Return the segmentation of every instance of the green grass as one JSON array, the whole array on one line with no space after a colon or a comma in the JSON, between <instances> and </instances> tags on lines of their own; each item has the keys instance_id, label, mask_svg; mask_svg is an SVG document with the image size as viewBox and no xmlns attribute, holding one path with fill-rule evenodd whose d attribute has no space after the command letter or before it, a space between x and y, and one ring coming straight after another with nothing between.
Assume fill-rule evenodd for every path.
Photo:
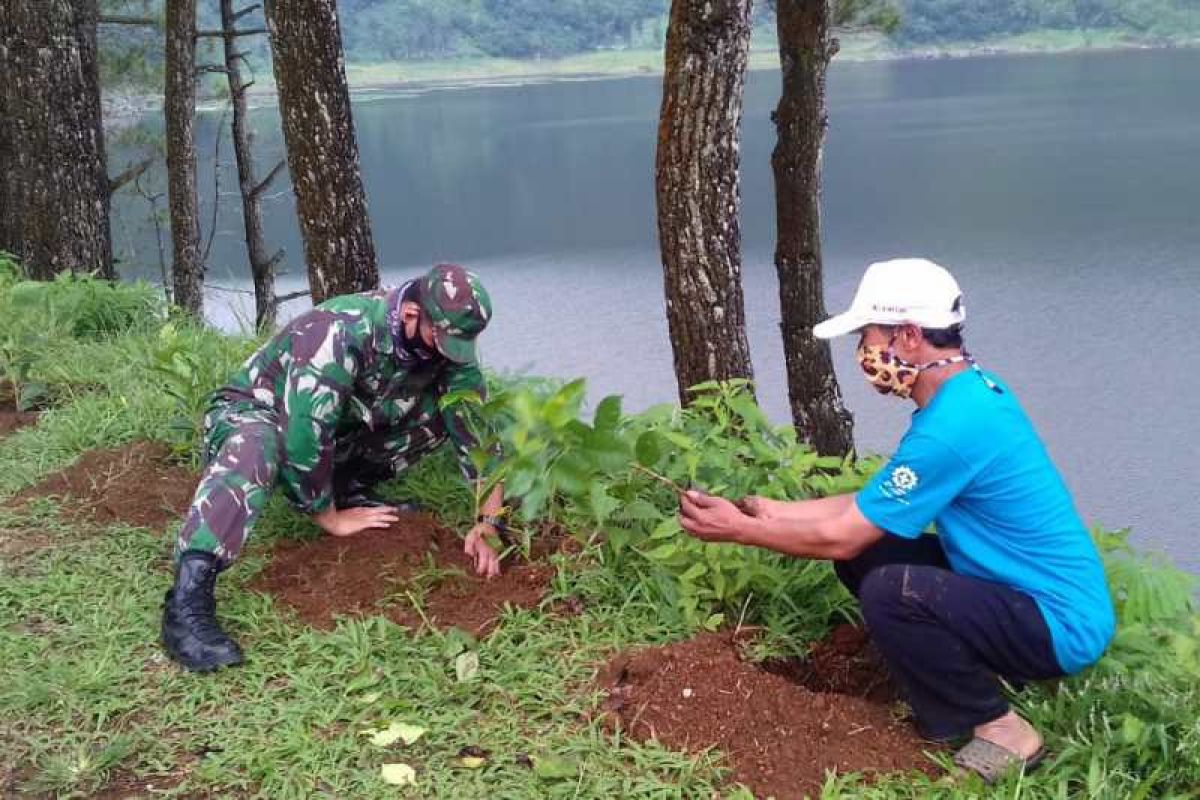
<instances>
[{"instance_id":1,"label":"green grass","mask_svg":"<svg viewBox=\"0 0 1200 800\"><path fill-rule=\"evenodd\" d=\"M476 644L452 633L411 633L382 618L344 619L330 632L312 630L268 597L246 589L274 540L318 536L314 527L277 497L268 507L244 557L219 586L221 617L248 650L245 667L207 676L187 675L165 661L156 641L174 526L161 531L66 522L50 500L14 510L3 499L94 447L153 437L187 450L194 441L171 424L196 404L194 394L231 370L253 343L159 323L95 341L55 332L31 363L28 378L47 383L57 404L38 425L0 441L0 753L0 786L56 797L92 797L115 778L151 783L172 795L283 798L501 798L737 798L719 753L690 757L607 733L595 718L594 668L617 649L677 640L689 633L660 607L650 573L609 568L596 548L573 557L558 556L552 598L581 597L584 611L570 618L535 610L509 613L492 636ZM979 784L901 775L867 786L855 776L831 778L822 796L832 798L1200 798L1200 637L1185 581L1173 570L1120 552L1121 536L1102 537L1123 621L1118 641L1096 669L1058 685L1033 687L1015 700L1044 733L1055 757L1040 772L985 791ZM452 524L465 524L467 498L449 458L429 459L396 491L440 509ZM361 733L400 720L427 730L414 745L377 748ZM396 761L417 769L417 786L400 790L381 781L380 766ZM570 778L543 778L523 764L522 756L562 758L570 767ZM456 679L455 658L465 646L478 652L480 673L468 683ZM468 771L456 759L468 745L490 751L485 767ZM797 597L798 608L822 607L826 597Z\"/></svg>"}]
</instances>

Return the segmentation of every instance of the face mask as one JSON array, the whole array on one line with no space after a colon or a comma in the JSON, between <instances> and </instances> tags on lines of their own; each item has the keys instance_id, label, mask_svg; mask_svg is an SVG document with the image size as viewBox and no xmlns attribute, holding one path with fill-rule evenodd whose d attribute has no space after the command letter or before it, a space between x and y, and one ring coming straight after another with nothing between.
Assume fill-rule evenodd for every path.
<instances>
[{"instance_id":1,"label":"face mask","mask_svg":"<svg viewBox=\"0 0 1200 800\"><path fill-rule=\"evenodd\" d=\"M968 354L958 355L920 365L909 363L895 354L893 349L895 334L886 347L875 345L870 346L862 345L857 350L856 357L867 380L879 393L905 399L910 398L919 374L927 369L945 366L966 361L973 362Z\"/></svg>"},{"instance_id":2,"label":"face mask","mask_svg":"<svg viewBox=\"0 0 1200 800\"><path fill-rule=\"evenodd\" d=\"M420 324L418 323L416 336L410 338L402 324L400 329L403 349L410 359L423 363L432 362L440 356L436 351L430 349L425 343L420 335Z\"/></svg>"}]
</instances>

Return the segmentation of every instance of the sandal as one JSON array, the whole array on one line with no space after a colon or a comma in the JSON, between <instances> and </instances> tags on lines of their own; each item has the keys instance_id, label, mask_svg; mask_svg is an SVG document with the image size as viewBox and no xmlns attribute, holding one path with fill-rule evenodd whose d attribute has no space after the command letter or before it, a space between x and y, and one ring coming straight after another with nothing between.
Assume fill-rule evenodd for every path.
<instances>
[{"instance_id":1,"label":"sandal","mask_svg":"<svg viewBox=\"0 0 1200 800\"><path fill-rule=\"evenodd\" d=\"M986 784L993 785L1003 778L1013 768L1020 766L1025 773L1032 771L1044 760L1047 754L1046 748L1042 746L1029 758L1023 759L1016 753L991 741L976 737L954 754L953 762L960 767L974 771L981 776Z\"/></svg>"}]
</instances>

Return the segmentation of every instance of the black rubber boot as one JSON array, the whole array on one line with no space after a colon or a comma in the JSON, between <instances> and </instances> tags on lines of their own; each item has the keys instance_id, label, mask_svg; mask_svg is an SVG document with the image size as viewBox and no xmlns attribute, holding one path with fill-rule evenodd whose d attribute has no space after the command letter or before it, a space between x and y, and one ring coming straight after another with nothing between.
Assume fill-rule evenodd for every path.
<instances>
[{"instance_id":1,"label":"black rubber boot","mask_svg":"<svg viewBox=\"0 0 1200 800\"><path fill-rule=\"evenodd\" d=\"M184 667L193 671L205 672L242 663L243 655L238 645L219 626L216 619L215 583L220 570L218 559L212 553L190 550L183 554L177 567L174 587L166 593L163 611L161 640L169 656Z\"/></svg>"}]
</instances>

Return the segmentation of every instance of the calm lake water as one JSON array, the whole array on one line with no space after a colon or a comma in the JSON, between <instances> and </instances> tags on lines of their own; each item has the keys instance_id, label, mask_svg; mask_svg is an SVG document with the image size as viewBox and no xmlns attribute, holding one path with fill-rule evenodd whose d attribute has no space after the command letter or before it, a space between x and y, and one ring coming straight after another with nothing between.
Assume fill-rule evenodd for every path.
<instances>
[{"instance_id":1,"label":"calm lake water","mask_svg":"<svg viewBox=\"0 0 1200 800\"><path fill-rule=\"evenodd\" d=\"M1200 406L1200 183L1200 50L835 64L830 75L830 127L825 164L825 242L827 301L831 311L845 307L867 262L902 255L928 255L952 269L965 290L970 350L1016 389L1089 520L1135 530L1135 541L1200 573L1200 505L1188 487L1200 472L1196 414ZM387 283L395 283L440 259L463 262L482 274L495 300L496 319L482 341L486 362L494 368L589 378L592 399L619 392L633 410L674 397L655 225L652 168L661 79L645 78L370 95L356 99L355 113L375 240ZM779 78L759 71L748 79L743 140L743 223L747 313L760 399L774 419L788 419L773 264L774 218L769 162ZM862 451L889 452L903 434L910 406L875 395L856 372L849 341L836 344L835 357ZM213 247L214 283L245 288L239 211L231 195ZM140 221L145 207L135 204L113 228L118 247L136 250L127 274L153 275L153 235ZM302 273L300 241L286 192L268 209L268 239L287 247L291 269ZM275 109L257 112L261 172L283 151ZM241 295L213 292L209 314L227 326L247 314ZM203 191L211 201L214 115L200 123ZM222 192L236 189L233 173L225 171Z\"/></svg>"}]
</instances>

